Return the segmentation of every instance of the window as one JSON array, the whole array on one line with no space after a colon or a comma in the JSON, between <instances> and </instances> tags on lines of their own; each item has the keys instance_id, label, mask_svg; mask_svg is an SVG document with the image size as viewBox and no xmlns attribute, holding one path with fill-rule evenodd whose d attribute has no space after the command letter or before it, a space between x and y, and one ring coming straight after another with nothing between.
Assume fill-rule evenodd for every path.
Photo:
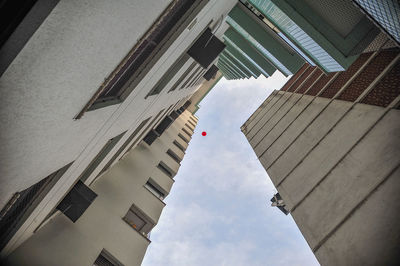
<instances>
[{"instance_id":1,"label":"window","mask_svg":"<svg viewBox=\"0 0 400 266\"><path fill-rule=\"evenodd\" d=\"M7 202L5 206L0 212L0 250L4 248L4 247L26 220L37 206L62 176L72 164L71 163L56 171L30 187L14 194L12 198Z\"/></svg>"},{"instance_id":2,"label":"window","mask_svg":"<svg viewBox=\"0 0 400 266\"><path fill-rule=\"evenodd\" d=\"M190 120L188 120L188 123L192 125L194 129L196 126L197 125Z\"/></svg>"},{"instance_id":3,"label":"window","mask_svg":"<svg viewBox=\"0 0 400 266\"><path fill-rule=\"evenodd\" d=\"M113 104L117 104L124 100L132 91L159 59L162 55L165 48L169 47L179 34L184 31L193 20L198 13L208 2L208 0L202 1L198 0L194 1L190 0L178 0L172 2L164 11L159 18L137 43L101 86L92 98L74 119L80 119L86 111L104 107Z\"/></svg>"},{"instance_id":4,"label":"window","mask_svg":"<svg viewBox=\"0 0 400 266\"><path fill-rule=\"evenodd\" d=\"M157 120L163 112L164 110L163 108L146 127L138 137L129 147L124 154L124 155L128 152L137 144L139 140L141 140L144 134L147 133L150 127L153 126L154 122L157 121Z\"/></svg>"},{"instance_id":5,"label":"window","mask_svg":"<svg viewBox=\"0 0 400 266\"><path fill-rule=\"evenodd\" d=\"M178 135L181 139L187 143L189 143L189 140L182 135L180 132Z\"/></svg>"},{"instance_id":6,"label":"window","mask_svg":"<svg viewBox=\"0 0 400 266\"><path fill-rule=\"evenodd\" d=\"M118 261L118 260L107 251L104 249L103 249L97 258L93 265L94 266L123 266L123 264Z\"/></svg>"},{"instance_id":7,"label":"window","mask_svg":"<svg viewBox=\"0 0 400 266\"><path fill-rule=\"evenodd\" d=\"M98 176L105 172L112 164L116 159L122 152L138 133L145 125L150 119L152 117L149 117L141 122L140 124L134 131L131 135L118 150L114 155L104 167L100 173L99 172Z\"/></svg>"},{"instance_id":8,"label":"window","mask_svg":"<svg viewBox=\"0 0 400 266\"><path fill-rule=\"evenodd\" d=\"M185 152L185 149L178 141L174 140L173 143L177 148L178 146L178 150L179 149L184 152Z\"/></svg>"},{"instance_id":9,"label":"window","mask_svg":"<svg viewBox=\"0 0 400 266\"><path fill-rule=\"evenodd\" d=\"M170 81L183 66L189 59L190 57L185 53L172 64L172 66L168 69L155 86L149 93L146 97L154 95L159 94Z\"/></svg>"},{"instance_id":10,"label":"window","mask_svg":"<svg viewBox=\"0 0 400 266\"><path fill-rule=\"evenodd\" d=\"M176 120L179 116L180 114L175 110L171 112L170 117L174 120Z\"/></svg>"},{"instance_id":11,"label":"window","mask_svg":"<svg viewBox=\"0 0 400 266\"><path fill-rule=\"evenodd\" d=\"M182 131L190 137L191 137L192 134L187 130L185 129L187 128L182 128Z\"/></svg>"},{"instance_id":12,"label":"window","mask_svg":"<svg viewBox=\"0 0 400 266\"><path fill-rule=\"evenodd\" d=\"M212 65L207 71L204 75L203 77L208 81L212 80L211 79L215 78L216 75L219 69L214 65Z\"/></svg>"},{"instance_id":13,"label":"window","mask_svg":"<svg viewBox=\"0 0 400 266\"><path fill-rule=\"evenodd\" d=\"M203 69L199 69L199 70L193 78L191 82L187 85L188 88L192 87L199 77L202 76L202 75L205 70Z\"/></svg>"},{"instance_id":14,"label":"window","mask_svg":"<svg viewBox=\"0 0 400 266\"><path fill-rule=\"evenodd\" d=\"M180 88L181 89L186 88L188 83L192 81L193 78L196 74L201 68L201 66L198 66L186 80L182 85Z\"/></svg>"},{"instance_id":15,"label":"window","mask_svg":"<svg viewBox=\"0 0 400 266\"><path fill-rule=\"evenodd\" d=\"M155 196L159 199L162 200L165 198L165 193L163 193L156 183L151 179L150 178L144 186L147 190L148 190Z\"/></svg>"},{"instance_id":16,"label":"window","mask_svg":"<svg viewBox=\"0 0 400 266\"><path fill-rule=\"evenodd\" d=\"M197 120L192 116L189 116L189 117L193 122L197 124Z\"/></svg>"},{"instance_id":17,"label":"window","mask_svg":"<svg viewBox=\"0 0 400 266\"><path fill-rule=\"evenodd\" d=\"M159 169L168 176L172 178L174 174L171 168L166 165L163 161L160 161L158 165L157 164L158 169Z\"/></svg>"},{"instance_id":18,"label":"window","mask_svg":"<svg viewBox=\"0 0 400 266\"><path fill-rule=\"evenodd\" d=\"M181 84L183 80L184 80L197 64L196 62L193 62L189 67L181 76L175 83L171 88L169 91L169 92L173 91L177 88L179 84Z\"/></svg>"},{"instance_id":19,"label":"window","mask_svg":"<svg viewBox=\"0 0 400 266\"><path fill-rule=\"evenodd\" d=\"M176 161L179 165L182 159L174 152L170 149L168 149L167 154L175 161Z\"/></svg>"},{"instance_id":20,"label":"window","mask_svg":"<svg viewBox=\"0 0 400 266\"><path fill-rule=\"evenodd\" d=\"M130 208L127 213L123 219L126 222L134 229L147 239L148 239L148 235L152 229L155 225L155 222L143 212L135 205L133 204Z\"/></svg>"},{"instance_id":21,"label":"window","mask_svg":"<svg viewBox=\"0 0 400 266\"><path fill-rule=\"evenodd\" d=\"M81 181L84 182L87 180L92 173L103 160L107 155L114 147L126 132L126 131L121 134L111 139L106 143L98 154L92 161L85 170L82 174L80 178Z\"/></svg>"},{"instance_id":22,"label":"window","mask_svg":"<svg viewBox=\"0 0 400 266\"><path fill-rule=\"evenodd\" d=\"M165 130L172 124L174 120L168 115L160 122L160 123L155 129L156 132L160 135L162 135Z\"/></svg>"},{"instance_id":23,"label":"window","mask_svg":"<svg viewBox=\"0 0 400 266\"><path fill-rule=\"evenodd\" d=\"M143 141L149 145L153 145L151 144L160 136L159 133L158 133L153 129L151 129L143 139Z\"/></svg>"},{"instance_id":24,"label":"window","mask_svg":"<svg viewBox=\"0 0 400 266\"><path fill-rule=\"evenodd\" d=\"M194 128L193 128L186 123L185 122L185 126L191 130L193 132L194 132Z\"/></svg>"},{"instance_id":25,"label":"window","mask_svg":"<svg viewBox=\"0 0 400 266\"><path fill-rule=\"evenodd\" d=\"M203 71L204 71L203 69L199 69L196 74L191 81L187 86L188 88L192 87L199 77L202 76Z\"/></svg>"},{"instance_id":26,"label":"window","mask_svg":"<svg viewBox=\"0 0 400 266\"><path fill-rule=\"evenodd\" d=\"M162 132L161 133L157 132L158 127L161 126L162 122L159 121L164 117L162 116L156 122L154 125L155 127L156 125L156 129L151 129L143 139L143 141L150 145L159 137ZM167 114L173 107L173 105L171 105L163 115ZM166 119L166 117L163 118ZM164 121L163 119L162 121ZM161 124L158 124L159 123Z\"/></svg>"}]
</instances>

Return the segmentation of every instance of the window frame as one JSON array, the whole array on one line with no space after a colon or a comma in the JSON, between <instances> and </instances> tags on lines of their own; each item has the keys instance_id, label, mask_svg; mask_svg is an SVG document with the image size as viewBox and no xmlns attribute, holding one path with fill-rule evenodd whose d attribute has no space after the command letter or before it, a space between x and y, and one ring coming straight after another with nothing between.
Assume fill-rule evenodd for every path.
<instances>
[{"instance_id":1,"label":"window frame","mask_svg":"<svg viewBox=\"0 0 400 266\"><path fill-rule=\"evenodd\" d=\"M162 25L161 20L171 15L170 11L174 8L174 4L179 3L179 0L177 1L173 1L163 12L157 20L144 35L144 37L138 41L125 57L106 79L97 90L96 92L74 118L76 120L81 118L86 112L121 103L127 98L143 79L151 69L171 46L172 44L190 24L200 11L208 4L209 0L197 0L193 1L182 16L172 25L165 36L163 36L151 51L135 70L131 70L133 56L137 54L141 48L146 42L151 44L151 40L146 40L152 33L157 31L159 25ZM115 95L108 97L100 97L107 88L112 89L121 79L125 79L120 86ZM126 76L128 70L134 72ZM180 3L182 6L189 3L189 1L186 3ZM118 79L113 79L118 75ZM141 61L136 58L139 62Z\"/></svg>"},{"instance_id":2,"label":"window frame","mask_svg":"<svg viewBox=\"0 0 400 266\"><path fill-rule=\"evenodd\" d=\"M189 144L190 140L186 139L180 132L178 135L178 137L180 137L185 143Z\"/></svg>"},{"instance_id":3,"label":"window frame","mask_svg":"<svg viewBox=\"0 0 400 266\"><path fill-rule=\"evenodd\" d=\"M185 153L186 150L184 146L180 144L177 140L174 140L173 143L177 148L178 146L178 149Z\"/></svg>"},{"instance_id":4,"label":"window frame","mask_svg":"<svg viewBox=\"0 0 400 266\"><path fill-rule=\"evenodd\" d=\"M157 223L153 220L146 214L136 205L132 204L122 219L125 223L126 223L140 235L150 242L149 235L152 230L156 224ZM145 222L145 224L139 229L138 229L132 225L133 221L130 221L128 217L126 216L130 213L129 212L133 213L136 216L141 220Z\"/></svg>"},{"instance_id":5,"label":"window frame","mask_svg":"<svg viewBox=\"0 0 400 266\"><path fill-rule=\"evenodd\" d=\"M175 175L176 173L164 162L162 161L161 160L157 166L158 169L166 175L172 179Z\"/></svg>"},{"instance_id":6,"label":"window frame","mask_svg":"<svg viewBox=\"0 0 400 266\"><path fill-rule=\"evenodd\" d=\"M165 205L164 201L162 201L166 198L167 194L164 190L159 188L159 187L153 179L149 178L145 184L142 186Z\"/></svg>"},{"instance_id":7,"label":"window frame","mask_svg":"<svg viewBox=\"0 0 400 266\"><path fill-rule=\"evenodd\" d=\"M117 259L111 253L104 249L102 249L102 250L96 259L93 263L93 266L99 266L101 265L97 265L96 262L100 257L102 257L114 266L124 266L124 264L123 264Z\"/></svg>"},{"instance_id":8,"label":"window frame","mask_svg":"<svg viewBox=\"0 0 400 266\"><path fill-rule=\"evenodd\" d=\"M184 159L182 158L180 158L172 149L168 149L166 153L167 154L176 162L180 165L182 160Z\"/></svg>"}]
</instances>

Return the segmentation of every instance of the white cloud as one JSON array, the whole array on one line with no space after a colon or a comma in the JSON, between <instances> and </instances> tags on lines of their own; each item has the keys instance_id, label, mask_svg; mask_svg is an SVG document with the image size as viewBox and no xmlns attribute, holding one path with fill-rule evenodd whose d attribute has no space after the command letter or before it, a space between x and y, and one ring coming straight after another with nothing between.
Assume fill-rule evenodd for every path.
<instances>
[{"instance_id":1,"label":"white cloud","mask_svg":"<svg viewBox=\"0 0 400 266\"><path fill-rule=\"evenodd\" d=\"M202 106L197 114L200 118L197 128L175 180L174 186L166 201L167 205L159 221L151 236L152 242L145 257L143 265L148 266L160 265L165 266L200 266L227 265L231 266L254 265L317 265L316 260L290 216L286 216L270 206L269 200L275 189L244 136L240 131L240 127L274 89L278 89L288 80L282 74L278 73L272 77L235 81L221 80L202 102ZM206 138L199 135L203 130L208 132Z\"/></svg>"}]
</instances>

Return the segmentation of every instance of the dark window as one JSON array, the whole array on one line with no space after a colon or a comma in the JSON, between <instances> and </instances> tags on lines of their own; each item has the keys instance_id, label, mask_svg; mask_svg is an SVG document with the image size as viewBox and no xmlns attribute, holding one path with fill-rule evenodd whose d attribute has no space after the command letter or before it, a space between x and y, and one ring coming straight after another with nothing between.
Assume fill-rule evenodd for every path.
<instances>
[{"instance_id":1,"label":"dark window","mask_svg":"<svg viewBox=\"0 0 400 266\"><path fill-rule=\"evenodd\" d=\"M191 101L189 100L187 100L182 107L186 110L191 104Z\"/></svg>"},{"instance_id":2,"label":"dark window","mask_svg":"<svg viewBox=\"0 0 400 266\"><path fill-rule=\"evenodd\" d=\"M174 91L182 82L193 69L197 64L196 62L193 62L185 72L181 76L175 83L171 88L169 91L170 93L170 91Z\"/></svg>"},{"instance_id":3,"label":"dark window","mask_svg":"<svg viewBox=\"0 0 400 266\"><path fill-rule=\"evenodd\" d=\"M203 70L194 83L193 86L198 86L202 81L203 83L204 76L203 78L203 74L207 71Z\"/></svg>"},{"instance_id":4,"label":"dark window","mask_svg":"<svg viewBox=\"0 0 400 266\"><path fill-rule=\"evenodd\" d=\"M146 183L144 187L149 190L152 194L161 200L163 200L165 197L165 193L161 191L163 189L160 189L156 183L151 179L149 179Z\"/></svg>"},{"instance_id":5,"label":"dark window","mask_svg":"<svg viewBox=\"0 0 400 266\"><path fill-rule=\"evenodd\" d=\"M181 151L185 152L185 148L177 141L175 140L174 139L173 144L178 147Z\"/></svg>"},{"instance_id":6,"label":"dark window","mask_svg":"<svg viewBox=\"0 0 400 266\"><path fill-rule=\"evenodd\" d=\"M193 122L197 124L197 118L196 120L193 116L189 116L189 117Z\"/></svg>"},{"instance_id":7,"label":"dark window","mask_svg":"<svg viewBox=\"0 0 400 266\"><path fill-rule=\"evenodd\" d=\"M195 126L197 125L190 120L188 120L188 123L192 125L193 127L197 127Z\"/></svg>"},{"instance_id":8,"label":"dark window","mask_svg":"<svg viewBox=\"0 0 400 266\"><path fill-rule=\"evenodd\" d=\"M155 130L159 135L163 135L161 134L172 124L174 120L169 116L167 115L160 123L156 128Z\"/></svg>"},{"instance_id":9,"label":"dark window","mask_svg":"<svg viewBox=\"0 0 400 266\"><path fill-rule=\"evenodd\" d=\"M156 223L136 206L133 204L130 208L127 213L123 219L126 222L134 229L142 235L148 239L148 235Z\"/></svg>"},{"instance_id":10,"label":"dark window","mask_svg":"<svg viewBox=\"0 0 400 266\"><path fill-rule=\"evenodd\" d=\"M76 222L79 218L86 210L98 195L95 193L80 180L78 181L56 208L69 218L72 222Z\"/></svg>"},{"instance_id":11,"label":"dark window","mask_svg":"<svg viewBox=\"0 0 400 266\"><path fill-rule=\"evenodd\" d=\"M189 140L180 133L178 135L181 139L187 143L189 143Z\"/></svg>"},{"instance_id":12,"label":"dark window","mask_svg":"<svg viewBox=\"0 0 400 266\"><path fill-rule=\"evenodd\" d=\"M186 133L190 138L192 134L184 128L182 128L182 130L185 134Z\"/></svg>"},{"instance_id":13,"label":"dark window","mask_svg":"<svg viewBox=\"0 0 400 266\"><path fill-rule=\"evenodd\" d=\"M158 168L168 176L172 178L174 174L171 168L167 166L164 162L160 161L158 165L157 166Z\"/></svg>"},{"instance_id":14,"label":"dark window","mask_svg":"<svg viewBox=\"0 0 400 266\"><path fill-rule=\"evenodd\" d=\"M107 251L103 249L102 251L97 258L93 265L94 266L123 266L123 264L121 263L113 256Z\"/></svg>"},{"instance_id":15,"label":"dark window","mask_svg":"<svg viewBox=\"0 0 400 266\"><path fill-rule=\"evenodd\" d=\"M196 83L201 77L204 74L205 70L201 69L199 71L189 84L187 86L188 88L193 87Z\"/></svg>"},{"instance_id":16,"label":"dark window","mask_svg":"<svg viewBox=\"0 0 400 266\"><path fill-rule=\"evenodd\" d=\"M87 110L91 110L118 103L125 99L143 78L146 74L162 55L164 50L169 47L179 34L184 31L198 13L208 2L208 0L175 0L169 5L149 30L145 33L143 38L139 41L100 87L96 93L75 118L79 120Z\"/></svg>"},{"instance_id":17,"label":"dark window","mask_svg":"<svg viewBox=\"0 0 400 266\"><path fill-rule=\"evenodd\" d=\"M212 80L211 79L215 78L216 75L218 71L219 70L217 66L213 65L207 70L207 71L204 75L203 77L208 81Z\"/></svg>"},{"instance_id":18,"label":"dark window","mask_svg":"<svg viewBox=\"0 0 400 266\"><path fill-rule=\"evenodd\" d=\"M225 44L212 34L211 29L207 28L203 33L196 41L188 51L187 53L200 64L204 68L208 68L209 66L216 58L222 51L225 47Z\"/></svg>"},{"instance_id":19,"label":"dark window","mask_svg":"<svg viewBox=\"0 0 400 266\"><path fill-rule=\"evenodd\" d=\"M98 176L105 172L112 164L116 159L122 152L127 146L136 136L150 119L152 117L149 117L141 122L140 124L134 131L131 135L118 150L114 155L104 167L100 173L99 172Z\"/></svg>"},{"instance_id":20,"label":"dark window","mask_svg":"<svg viewBox=\"0 0 400 266\"><path fill-rule=\"evenodd\" d=\"M179 165L182 159L174 152L170 149L168 149L167 154L175 161L176 161Z\"/></svg>"},{"instance_id":21,"label":"dark window","mask_svg":"<svg viewBox=\"0 0 400 266\"><path fill-rule=\"evenodd\" d=\"M15 193L11 199L7 203L0 213L0 250L3 248L29 216L54 185L68 169L72 163L71 163L51 174L37 183L22 191Z\"/></svg>"},{"instance_id":22,"label":"dark window","mask_svg":"<svg viewBox=\"0 0 400 266\"><path fill-rule=\"evenodd\" d=\"M180 88L181 89L186 88L188 83L192 81L193 78L196 74L201 68L201 66L198 66L186 80L182 85Z\"/></svg>"},{"instance_id":23,"label":"dark window","mask_svg":"<svg viewBox=\"0 0 400 266\"><path fill-rule=\"evenodd\" d=\"M175 61L172 65L165 73L158 82L155 86L149 93L146 97L153 95L159 94L170 81L183 66L189 59L190 58L187 54L183 54L180 58Z\"/></svg>"},{"instance_id":24,"label":"dark window","mask_svg":"<svg viewBox=\"0 0 400 266\"><path fill-rule=\"evenodd\" d=\"M161 116L159 120L158 119L154 126L157 128L155 129L150 130L146 136L144 137L143 141L144 141L149 145L151 145L160 135L161 134L157 132L158 124L162 118L164 116ZM174 106L175 105L171 105L164 114L164 115L170 111ZM165 120L165 117L164 118Z\"/></svg>"},{"instance_id":25,"label":"dark window","mask_svg":"<svg viewBox=\"0 0 400 266\"><path fill-rule=\"evenodd\" d=\"M154 123L161 115L165 109L164 109L160 111L154 118L146 127L138 137L129 147L124 154L124 155L128 152L137 144L139 140L142 140L143 135L147 133L150 127L151 128L154 124Z\"/></svg>"},{"instance_id":26,"label":"dark window","mask_svg":"<svg viewBox=\"0 0 400 266\"><path fill-rule=\"evenodd\" d=\"M171 112L170 117L174 120L176 120L179 116L180 114L176 111L175 110Z\"/></svg>"},{"instance_id":27,"label":"dark window","mask_svg":"<svg viewBox=\"0 0 400 266\"><path fill-rule=\"evenodd\" d=\"M198 79L200 77L205 73L202 72L206 71L204 69L200 69L199 71L189 84L187 86L188 88L193 87L195 83Z\"/></svg>"},{"instance_id":28,"label":"dark window","mask_svg":"<svg viewBox=\"0 0 400 266\"><path fill-rule=\"evenodd\" d=\"M84 183L92 173L103 160L107 155L114 147L122 137L125 133L124 131L123 133L111 139L106 143L98 154L92 161L81 175L80 180Z\"/></svg>"},{"instance_id":29,"label":"dark window","mask_svg":"<svg viewBox=\"0 0 400 266\"><path fill-rule=\"evenodd\" d=\"M192 128L189 124L185 123L185 126L188 128L193 132L194 132L194 128Z\"/></svg>"},{"instance_id":30,"label":"dark window","mask_svg":"<svg viewBox=\"0 0 400 266\"><path fill-rule=\"evenodd\" d=\"M153 145L151 144L160 136L158 132L153 129L152 130L151 129L143 139L143 141L149 145Z\"/></svg>"}]
</instances>

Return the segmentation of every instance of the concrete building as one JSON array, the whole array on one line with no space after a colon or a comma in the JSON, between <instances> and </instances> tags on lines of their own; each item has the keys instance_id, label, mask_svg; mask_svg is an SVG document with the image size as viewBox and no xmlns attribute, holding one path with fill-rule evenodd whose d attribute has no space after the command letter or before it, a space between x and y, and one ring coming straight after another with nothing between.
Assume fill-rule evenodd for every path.
<instances>
[{"instance_id":1,"label":"concrete building","mask_svg":"<svg viewBox=\"0 0 400 266\"><path fill-rule=\"evenodd\" d=\"M400 209L400 134L400 49L396 47L364 53L345 71L326 74L316 67L306 63L279 91L274 91L244 124L241 128L279 193L279 197L273 197L284 202L272 203L290 212L321 265L396 265L399 261L400 218L398 210Z\"/></svg>"},{"instance_id":2,"label":"concrete building","mask_svg":"<svg viewBox=\"0 0 400 266\"><path fill-rule=\"evenodd\" d=\"M2 12L9 15L1 29L0 65L1 69L0 89L2 93L0 116L2 127L0 134L1 147L0 156L0 247L2 259L11 255L20 245L50 224L43 225L57 209L67 214L66 202L77 193L87 196L86 200L74 210L69 226L75 226L74 222L84 218L85 210L89 211L100 198L91 193L93 181L107 174L126 151L133 151L143 138L147 141L158 138L158 128L167 125L176 111L182 111L190 105L189 100L208 78L207 87L214 82L219 69L211 69L219 53L218 44L223 44L218 40L228 27L220 17L233 8L237 1L198 0L109 2L105 1L55 1L37 0L23 7L14 1L7 1L2 7ZM198 45L205 36L212 36L213 42L199 49ZM160 215L151 210L150 216L155 223ZM140 252L131 256L143 257L145 249L141 245ZM204 62L198 55L206 51L209 55ZM206 92L210 87L200 90ZM200 91L196 97L202 96Z\"/></svg>"},{"instance_id":3,"label":"concrete building","mask_svg":"<svg viewBox=\"0 0 400 266\"><path fill-rule=\"evenodd\" d=\"M149 145L144 141L140 142L133 150L127 153L108 171L97 179L90 181L90 188L97 196L85 213L75 223L71 223L67 216L57 213L44 222L34 235L17 248L7 259L8 265L112 265L110 264L101 264L99 260L108 260L114 265L140 265L148 245L150 244L150 231L157 223L165 204L163 200L169 193L172 186L175 181L173 178L178 170L197 120L190 112L184 111L159 138Z\"/></svg>"}]
</instances>

